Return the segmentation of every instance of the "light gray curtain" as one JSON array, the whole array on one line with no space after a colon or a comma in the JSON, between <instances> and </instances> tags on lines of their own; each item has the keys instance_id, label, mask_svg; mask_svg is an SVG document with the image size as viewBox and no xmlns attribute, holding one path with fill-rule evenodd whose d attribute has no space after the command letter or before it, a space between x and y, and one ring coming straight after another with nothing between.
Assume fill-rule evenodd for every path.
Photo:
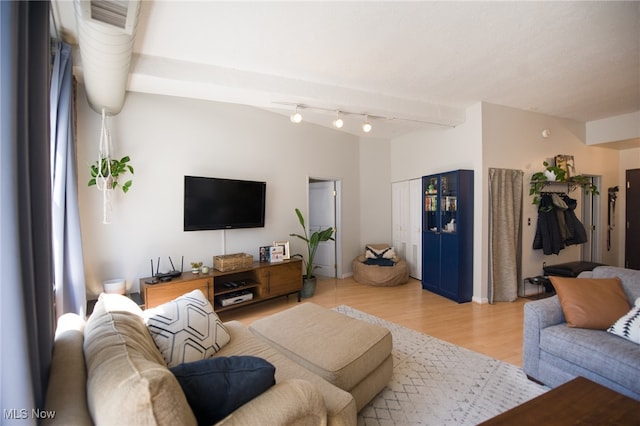
<instances>
[{"instance_id":1,"label":"light gray curtain","mask_svg":"<svg viewBox=\"0 0 640 426\"><path fill-rule=\"evenodd\" d=\"M50 51L49 26L49 2L0 1L0 201L0 229L1 239L0 268L2 275L0 302L0 405L3 409L1 424L35 424L36 418L12 419L4 410L42 408L51 357L55 319L54 315L51 243L51 202L49 116Z\"/></svg>"},{"instance_id":2,"label":"light gray curtain","mask_svg":"<svg viewBox=\"0 0 640 426\"><path fill-rule=\"evenodd\" d=\"M518 285L522 277L522 261L521 257L522 227L523 171L491 168L489 172L489 303L501 301L515 301L518 296Z\"/></svg>"},{"instance_id":3,"label":"light gray curtain","mask_svg":"<svg viewBox=\"0 0 640 426\"><path fill-rule=\"evenodd\" d=\"M51 127L51 167L53 187L52 224L53 242L54 278L57 316L70 312L84 316L86 308L86 295L78 201L77 178L77 168L74 131L74 95L71 48L67 43L57 42L54 48L54 58L51 81L50 97Z\"/></svg>"}]
</instances>

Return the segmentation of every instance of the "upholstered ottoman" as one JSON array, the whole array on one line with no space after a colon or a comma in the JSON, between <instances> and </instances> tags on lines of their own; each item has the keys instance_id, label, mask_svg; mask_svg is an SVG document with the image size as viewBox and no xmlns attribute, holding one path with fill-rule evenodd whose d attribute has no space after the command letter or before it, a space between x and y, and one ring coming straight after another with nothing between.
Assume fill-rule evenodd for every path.
<instances>
[{"instance_id":1,"label":"upholstered ottoman","mask_svg":"<svg viewBox=\"0 0 640 426\"><path fill-rule=\"evenodd\" d=\"M385 328L355 319L311 303L305 303L287 310L256 321L249 328L254 334L262 338L289 358L338 387L351 393L355 400L358 412L383 389L391 378L393 369L391 332Z\"/></svg>"}]
</instances>

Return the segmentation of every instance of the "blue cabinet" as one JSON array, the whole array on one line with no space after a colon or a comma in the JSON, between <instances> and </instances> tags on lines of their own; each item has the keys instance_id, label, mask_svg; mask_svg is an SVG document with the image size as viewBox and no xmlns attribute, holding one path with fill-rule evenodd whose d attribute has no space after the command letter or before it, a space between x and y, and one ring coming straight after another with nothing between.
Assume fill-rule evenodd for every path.
<instances>
[{"instance_id":1,"label":"blue cabinet","mask_svg":"<svg viewBox=\"0 0 640 426\"><path fill-rule=\"evenodd\" d=\"M460 303L471 301L473 293L473 212L474 200L473 183L474 179L473 170L459 170L422 177L423 195L422 271L422 288L428 290Z\"/></svg>"}]
</instances>

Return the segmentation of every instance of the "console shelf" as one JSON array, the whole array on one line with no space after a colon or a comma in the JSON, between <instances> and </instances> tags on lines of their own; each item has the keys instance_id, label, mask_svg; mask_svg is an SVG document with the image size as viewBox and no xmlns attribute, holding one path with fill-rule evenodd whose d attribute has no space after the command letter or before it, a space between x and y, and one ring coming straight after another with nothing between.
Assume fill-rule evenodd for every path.
<instances>
[{"instance_id":1,"label":"console shelf","mask_svg":"<svg viewBox=\"0 0 640 426\"><path fill-rule=\"evenodd\" d=\"M224 272L213 270L207 274L194 274L190 272L186 272L170 281L153 284L148 284L152 277L140 278L140 291L145 308L151 308L163 304L195 289L200 289L212 304L216 312L220 312L238 308L274 298L297 293L300 301L300 292L302 288L302 260L297 258L277 263L267 263L255 262L248 268ZM216 302L216 297L227 295L244 290L253 292L253 299L227 306L222 306ZM237 287L230 286L230 283L236 283Z\"/></svg>"}]
</instances>

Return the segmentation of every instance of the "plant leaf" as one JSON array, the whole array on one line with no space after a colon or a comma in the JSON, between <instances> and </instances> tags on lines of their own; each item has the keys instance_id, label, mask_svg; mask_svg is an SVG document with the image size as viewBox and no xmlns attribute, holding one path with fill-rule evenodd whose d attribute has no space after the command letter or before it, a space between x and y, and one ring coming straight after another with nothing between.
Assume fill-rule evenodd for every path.
<instances>
[{"instance_id":1,"label":"plant leaf","mask_svg":"<svg viewBox=\"0 0 640 426\"><path fill-rule=\"evenodd\" d=\"M295 211L297 215L299 222L303 228L304 229L306 230L304 218L302 214L298 208L296 208Z\"/></svg>"},{"instance_id":2,"label":"plant leaf","mask_svg":"<svg viewBox=\"0 0 640 426\"><path fill-rule=\"evenodd\" d=\"M288 235L293 236L294 236L308 243L310 241L307 238L299 234L293 233L292 233Z\"/></svg>"}]
</instances>

